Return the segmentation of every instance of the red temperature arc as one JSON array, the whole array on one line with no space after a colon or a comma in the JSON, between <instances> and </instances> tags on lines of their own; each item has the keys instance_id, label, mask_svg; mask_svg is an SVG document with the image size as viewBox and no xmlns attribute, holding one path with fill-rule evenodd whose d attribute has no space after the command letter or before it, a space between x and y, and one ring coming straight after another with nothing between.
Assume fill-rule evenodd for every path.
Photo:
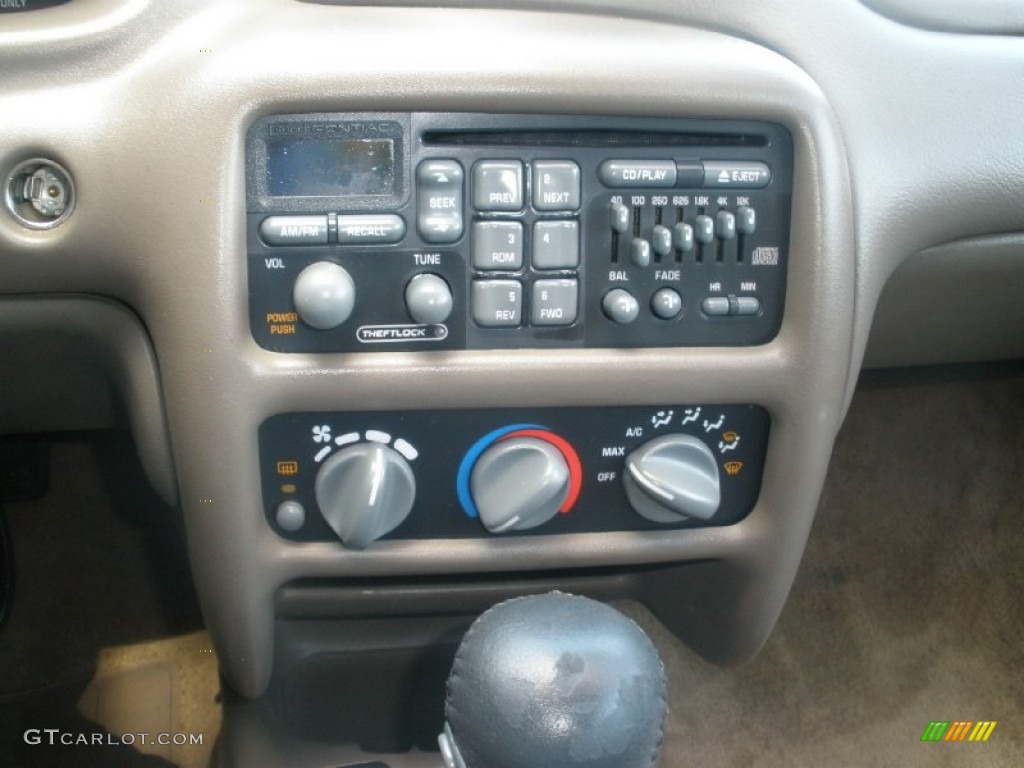
<instances>
[{"instance_id":1,"label":"red temperature arc","mask_svg":"<svg viewBox=\"0 0 1024 768\"><path fill-rule=\"evenodd\" d=\"M500 442L517 437L528 437L543 440L557 448L563 455L568 465L570 476L570 483L569 492L564 502L559 509L559 514L567 514L575 504L580 494L582 482L582 468L580 460L575 450L566 440L555 434L543 429L522 429L508 433L500 438L495 442Z\"/></svg>"}]
</instances>

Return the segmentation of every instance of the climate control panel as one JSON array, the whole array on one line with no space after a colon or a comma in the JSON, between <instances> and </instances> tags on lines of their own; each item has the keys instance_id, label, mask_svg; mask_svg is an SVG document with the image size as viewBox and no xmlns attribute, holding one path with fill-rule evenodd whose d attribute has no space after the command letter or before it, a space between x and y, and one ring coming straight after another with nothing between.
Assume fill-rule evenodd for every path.
<instances>
[{"instance_id":1,"label":"climate control panel","mask_svg":"<svg viewBox=\"0 0 1024 768\"><path fill-rule=\"evenodd\" d=\"M259 438L264 512L268 524L282 537L297 541L339 541L347 548L364 549L380 539L439 539L613 531L636 531L728 525L743 519L757 503L770 424L767 412L758 406L693 404L652 407L509 409L281 414L261 424Z\"/></svg>"},{"instance_id":2,"label":"climate control panel","mask_svg":"<svg viewBox=\"0 0 1024 768\"><path fill-rule=\"evenodd\" d=\"M755 122L463 114L388 114L285 115L260 118L247 138L247 237L251 332L261 346L279 352L325 352L552 347L736 346L768 342L779 330L784 309L792 187L792 142L781 126Z\"/></svg>"}]
</instances>

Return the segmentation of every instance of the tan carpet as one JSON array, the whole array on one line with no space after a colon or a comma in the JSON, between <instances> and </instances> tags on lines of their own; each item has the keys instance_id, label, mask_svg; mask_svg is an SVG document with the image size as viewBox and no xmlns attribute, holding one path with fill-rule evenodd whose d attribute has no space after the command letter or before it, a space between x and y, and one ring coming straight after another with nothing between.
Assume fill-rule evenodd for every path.
<instances>
[{"instance_id":1,"label":"tan carpet","mask_svg":"<svg viewBox=\"0 0 1024 768\"><path fill-rule=\"evenodd\" d=\"M670 670L673 714L669 724L664 768L680 766L1024 766L1024 378L1024 366L1011 366L865 375L841 434L807 553L781 620L760 655L747 665L725 670L708 665L648 620ZM931 721L998 721L987 743L920 742L923 732Z\"/></svg>"}]
</instances>

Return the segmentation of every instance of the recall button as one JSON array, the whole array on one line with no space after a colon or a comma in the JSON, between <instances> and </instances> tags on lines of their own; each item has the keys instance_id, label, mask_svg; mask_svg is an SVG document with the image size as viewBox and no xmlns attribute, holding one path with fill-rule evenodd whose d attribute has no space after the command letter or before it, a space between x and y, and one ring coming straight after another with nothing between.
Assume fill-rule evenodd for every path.
<instances>
[{"instance_id":1,"label":"recall button","mask_svg":"<svg viewBox=\"0 0 1024 768\"><path fill-rule=\"evenodd\" d=\"M400 216L393 214L378 214L374 215L337 215L337 221L338 233L337 242L344 245L358 244L396 243L402 240L406 232L406 226L404 221Z\"/></svg>"},{"instance_id":2,"label":"recall button","mask_svg":"<svg viewBox=\"0 0 1024 768\"><path fill-rule=\"evenodd\" d=\"M260 234L265 243L269 245L297 246L302 245L319 245L328 243L328 219L326 215L311 215L309 216L271 216L264 219L260 225Z\"/></svg>"},{"instance_id":3,"label":"recall button","mask_svg":"<svg viewBox=\"0 0 1024 768\"><path fill-rule=\"evenodd\" d=\"M598 169L598 177L605 186L614 188L671 187L675 186L677 178L677 166L673 160L643 160L611 159L602 162Z\"/></svg>"}]
</instances>

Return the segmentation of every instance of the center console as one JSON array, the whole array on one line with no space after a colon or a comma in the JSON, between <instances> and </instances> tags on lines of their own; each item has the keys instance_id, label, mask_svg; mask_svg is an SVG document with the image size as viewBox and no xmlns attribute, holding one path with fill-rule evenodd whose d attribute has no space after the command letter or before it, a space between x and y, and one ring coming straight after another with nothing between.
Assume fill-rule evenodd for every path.
<instances>
[{"instance_id":1,"label":"center console","mask_svg":"<svg viewBox=\"0 0 1024 768\"><path fill-rule=\"evenodd\" d=\"M429 113L267 115L253 123L246 140L247 228L250 329L255 342L273 352L431 352L474 349L706 347L763 344L777 335L784 315L793 177L793 148L789 132L779 125L757 122ZM762 406L671 402L647 407L282 413L264 421L259 435L264 515L275 533L292 542L339 540L349 549L365 549L378 539L414 540L676 529L734 524L750 513L757 500L771 420Z\"/></svg>"},{"instance_id":2,"label":"center console","mask_svg":"<svg viewBox=\"0 0 1024 768\"><path fill-rule=\"evenodd\" d=\"M186 149L152 172L179 180L176 200L197 200L188 216L145 218L144 242L160 256L131 262L151 282L169 287L160 297L130 296L154 339L197 588L228 686L223 749L234 765L434 765L444 682L460 639L477 615L504 599L557 589L607 601L637 600L693 650L716 664L735 664L756 654L779 614L800 559L849 389L855 279L849 186L840 134L820 90L797 65L758 45L708 31L599 15L486 10L358 8L300 2L269 11L247 17L244 34L216 46L217 71L188 80L203 91L203 143L177 132ZM445 31L428 50L423 30ZM142 204L118 197L118 211ZM80 214L91 199L83 180Z\"/></svg>"}]
</instances>

